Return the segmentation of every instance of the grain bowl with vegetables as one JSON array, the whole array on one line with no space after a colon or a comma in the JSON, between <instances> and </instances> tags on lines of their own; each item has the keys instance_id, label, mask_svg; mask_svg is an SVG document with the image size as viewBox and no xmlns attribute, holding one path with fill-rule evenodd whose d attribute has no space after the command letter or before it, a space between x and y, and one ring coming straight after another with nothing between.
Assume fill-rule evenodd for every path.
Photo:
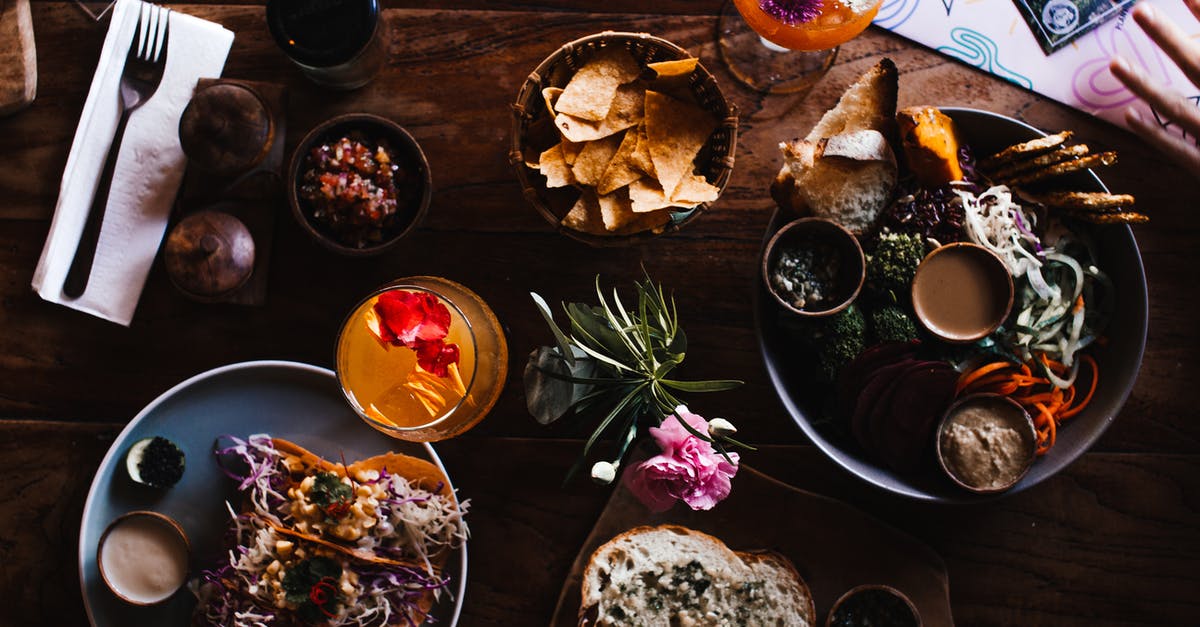
<instances>
[{"instance_id":1,"label":"grain bowl with vegetables","mask_svg":"<svg viewBox=\"0 0 1200 627\"><path fill-rule=\"evenodd\" d=\"M1033 419L1036 462L1010 492L1034 485L1064 467L1093 443L1117 414L1136 378L1146 335L1146 290L1140 257L1129 226L1150 221L1131 195L1109 193L1091 169L1116 164L1117 154L1078 142L1069 130L1049 136L1016 120L982 111L928 106L896 106L902 95L895 66L886 58L852 84L805 138L781 142L783 165L770 191L780 206L766 236L801 216L819 216L841 224L854 233L866 254L865 284L851 306L823 320L802 319L773 301L765 284L757 304L760 344L772 381L795 420L822 450L856 475L879 487L922 500L961 501L977 498L941 471L935 453L935 433L939 420L954 400L975 394L994 394L1016 403ZM993 260L1007 280L961 273L942 295L975 293L1001 305L1012 298L1000 324L950 342L913 303L913 280L939 247L958 242ZM999 293L1008 282L1011 296Z\"/></svg>"}]
</instances>

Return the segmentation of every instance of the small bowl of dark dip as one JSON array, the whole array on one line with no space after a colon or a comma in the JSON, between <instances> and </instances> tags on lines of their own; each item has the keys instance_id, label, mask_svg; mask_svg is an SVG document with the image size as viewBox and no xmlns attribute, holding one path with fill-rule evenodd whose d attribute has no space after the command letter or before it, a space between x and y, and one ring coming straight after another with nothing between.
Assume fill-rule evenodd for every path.
<instances>
[{"instance_id":1,"label":"small bowl of dark dip","mask_svg":"<svg viewBox=\"0 0 1200 627\"><path fill-rule=\"evenodd\" d=\"M832 221L820 218L801 218L784 225L768 242L764 251L762 266L763 279L769 291L782 307L799 316L812 317L828 316L843 310L857 297L865 278L865 256L857 238L842 226Z\"/></svg>"},{"instance_id":2,"label":"small bowl of dark dip","mask_svg":"<svg viewBox=\"0 0 1200 627\"><path fill-rule=\"evenodd\" d=\"M835 602L825 623L826 627L920 627L922 623L917 609L908 597L898 590L889 586L876 584L869 584L855 587L844 594Z\"/></svg>"},{"instance_id":3,"label":"small bowl of dark dip","mask_svg":"<svg viewBox=\"0 0 1200 627\"><path fill-rule=\"evenodd\" d=\"M1022 479L1033 464L1036 454L1036 431L1032 420L1027 411L1012 399L994 394L978 394L964 397L950 406L938 427L936 438L936 451L939 464L953 482L970 491L982 494L998 493L1009 489Z\"/></svg>"},{"instance_id":4,"label":"small bowl of dark dip","mask_svg":"<svg viewBox=\"0 0 1200 627\"><path fill-rule=\"evenodd\" d=\"M1007 267L999 257L984 247L970 243L959 242L941 246L927 255L918 267L912 282L911 295L915 315L926 329L943 340L953 343L970 343L986 337L998 328L1008 316L1014 300L1014 283Z\"/></svg>"},{"instance_id":5,"label":"small bowl of dark dip","mask_svg":"<svg viewBox=\"0 0 1200 627\"><path fill-rule=\"evenodd\" d=\"M336 253L351 256L377 255L393 247L419 224L429 207L432 191L432 180L425 155L416 141L407 131L391 120L370 114L348 114L331 119L315 127L300 141L291 158L286 188L291 209L300 226L322 246Z\"/></svg>"},{"instance_id":6,"label":"small bowl of dark dip","mask_svg":"<svg viewBox=\"0 0 1200 627\"><path fill-rule=\"evenodd\" d=\"M97 562L103 581L118 598L133 605L146 606L162 603L175 594L185 583L188 571L190 547L185 533L180 525L170 517L153 511L138 510L117 517L106 529L100 539L97 551Z\"/></svg>"}]
</instances>

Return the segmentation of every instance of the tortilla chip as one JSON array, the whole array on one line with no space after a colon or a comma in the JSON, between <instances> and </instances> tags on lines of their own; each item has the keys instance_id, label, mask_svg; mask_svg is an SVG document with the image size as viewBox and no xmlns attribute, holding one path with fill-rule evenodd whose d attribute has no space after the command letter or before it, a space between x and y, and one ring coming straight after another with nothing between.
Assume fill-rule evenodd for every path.
<instances>
[{"instance_id":1,"label":"tortilla chip","mask_svg":"<svg viewBox=\"0 0 1200 627\"><path fill-rule=\"evenodd\" d=\"M556 115L555 104L557 100L563 92L563 88L553 87L547 87L541 91L545 105L550 116L552 117Z\"/></svg>"},{"instance_id":2,"label":"tortilla chip","mask_svg":"<svg viewBox=\"0 0 1200 627\"><path fill-rule=\"evenodd\" d=\"M671 203L660 185L656 180L649 178L642 178L629 184L629 193L632 203L631 210L637 213L646 213L669 207Z\"/></svg>"},{"instance_id":3,"label":"tortilla chip","mask_svg":"<svg viewBox=\"0 0 1200 627\"><path fill-rule=\"evenodd\" d=\"M564 160L568 165L574 165L578 155L582 149L584 145L583 143L572 142L564 138L561 143Z\"/></svg>"},{"instance_id":4,"label":"tortilla chip","mask_svg":"<svg viewBox=\"0 0 1200 627\"><path fill-rule=\"evenodd\" d=\"M631 158L634 166L639 170L649 176L656 177L656 174L650 154L649 149L649 144L644 123L637 128L638 140L635 151Z\"/></svg>"},{"instance_id":5,"label":"tortilla chip","mask_svg":"<svg viewBox=\"0 0 1200 627\"><path fill-rule=\"evenodd\" d=\"M618 150L624 135L612 135L602 139L590 142L584 145L577 157L575 163L571 168L575 178L581 185L595 186L598 182Z\"/></svg>"},{"instance_id":6,"label":"tortilla chip","mask_svg":"<svg viewBox=\"0 0 1200 627\"><path fill-rule=\"evenodd\" d=\"M702 203L716 201L721 191L715 186L709 184L706 177L690 174L683 178L671 197L672 206L690 208Z\"/></svg>"},{"instance_id":7,"label":"tortilla chip","mask_svg":"<svg viewBox=\"0 0 1200 627\"><path fill-rule=\"evenodd\" d=\"M598 196L600 212L605 228L611 232L619 229L634 219L635 215L633 211L627 188L622 188L613 193Z\"/></svg>"},{"instance_id":8,"label":"tortilla chip","mask_svg":"<svg viewBox=\"0 0 1200 627\"><path fill-rule=\"evenodd\" d=\"M689 75L694 71L698 64L698 58L693 57L689 58L653 63L648 64L648 67L655 72L658 78L664 78Z\"/></svg>"},{"instance_id":9,"label":"tortilla chip","mask_svg":"<svg viewBox=\"0 0 1200 627\"><path fill-rule=\"evenodd\" d=\"M575 183L575 178L564 156L564 149L562 144L558 144L540 154L537 168L546 178L546 188L564 187Z\"/></svg>"},{"instance_id":10,"label":"tortilla chip","mask_svg":"<svg viewBox=\"0 0 1200 627\"><path fill-rule=\"evenodd\" d=\"M647 213L636 213L632 214L634 217L612 233L615 235L626 235L648 231L661 232L671 219L671 212L666 209L656 211Z\"/></svg>"},{"instance_id":11,"label":"tortilla chip","mask_svg":"<svg viewBox=\"0 0 1200 627\"><path fill-rule=\"evenodd\" d=\"M619 86L635 80L641 72L638 64L624 47L608 46L598 51L570 80L558 100L556 106L558 111L583 120L598 121L604 120L608 115Z\"/></svg>"},{"instance_id":12,"label":"tortilla chip","mask_svg":"<svg viewBox=\"0 0 1200 627\"><path fill-rule=\"evenodd\" d=\"M555 118L555 124L565 138L573 142L583 142L601 139L641 123L644 117L645 91L639 83L619 86L607 117L598 122L583 119L561 112Z\"/></svg>"},{"instance_id":13,"label":"tortilla chip","mask_svg":"<svg viewBox=\"0 0 1200 627\"><path fill-rule=\"evenodd\" d=\"M589 189L583 192L570 211L561 222L563 226L586 233L597 235L607 234L601 215L597 197L593 191Z\"/></svg>"},{"instance_id":14,"label":"tortilla chip","mask_svg":"<svg viewBox=\"0 0 1200 627\"><path fill-rule=\"evenodd\" d=\"M601 195L609 194L618 189L625 186L641 177L642 173L634 167L631 159L638 142L638 133L631 131L627 131L616 153L609 163L598 183L596 189L597 193Z\"/></svg>"},{"instance_id":15,"label":"tortilla chip","mask_svg":"<svg viewBox=\"0 0 1200 627\"><path fill-rule=\"evenodd\" d=\"M668 196L673 192L685 175L692 173L695 167L693 161L717 126L717 122L708 112L693 104L679 101L654 91L647 91L645 101L645 120L650 154L657 177Z\"/></svg>"}]
</instances>

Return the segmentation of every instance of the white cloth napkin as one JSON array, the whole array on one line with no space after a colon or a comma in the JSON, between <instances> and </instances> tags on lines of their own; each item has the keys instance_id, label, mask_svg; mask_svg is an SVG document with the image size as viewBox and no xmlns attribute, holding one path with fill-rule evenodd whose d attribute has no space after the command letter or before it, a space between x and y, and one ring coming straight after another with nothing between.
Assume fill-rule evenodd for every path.
<instances>
[{"instance_id":1,"label":"white cloth napkin","mask_svg":"<svg viewBox=\"0 0 1200 627\"><path fill-rule=\"evenodd\" d=\"M93 267L85 292L77 300L64 296L62 287L76 251L101 171L119 120L119 84L127 53L143 3L139 0L118 0L64 171L52 224L31 284L42 299L62 304L128 327L166 229L170 212L187 164L178 137L178 124L199 79L219 77L235 35L217 24L174 11L170 13L168 54L163 78L153 97L131 115L117 161Z\"/></svg>"}]
</instances>

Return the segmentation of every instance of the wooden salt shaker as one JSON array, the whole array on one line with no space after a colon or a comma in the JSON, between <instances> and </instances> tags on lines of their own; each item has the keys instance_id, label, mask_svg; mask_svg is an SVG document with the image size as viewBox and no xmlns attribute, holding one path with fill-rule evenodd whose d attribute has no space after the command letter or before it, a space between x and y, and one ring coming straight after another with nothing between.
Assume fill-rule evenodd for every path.
<instances>
[{"instance_id":1,"label":"wooden salt shaker","mask_svg":"<svg viewBox=\"0 0 1200 627\"><path fill-rule=\"evenodd\" d=\"M255 250L254 240L245 225L235 217L219 211L205 210L187 216L176 225L168 236L164 252L164 261L172 283L186 295L201 302L213 302L225 299L248 281L254 268Z\"/></svg>"},{"instance_id":2,"label":"wooden salt shaker","mask_svg":"<svg viewBox=\"0 0 1200 627\"><path fill-rule=\"evenodd\" d=\"M267 105L256 91L247 86L230 82L222 82L197 91L181 117L179 132L182 148L192 164L204 172L221 177L234 177L250 171L260 164L270 151L275 135L275 124Z\"/></svg>"}]
</instances>

